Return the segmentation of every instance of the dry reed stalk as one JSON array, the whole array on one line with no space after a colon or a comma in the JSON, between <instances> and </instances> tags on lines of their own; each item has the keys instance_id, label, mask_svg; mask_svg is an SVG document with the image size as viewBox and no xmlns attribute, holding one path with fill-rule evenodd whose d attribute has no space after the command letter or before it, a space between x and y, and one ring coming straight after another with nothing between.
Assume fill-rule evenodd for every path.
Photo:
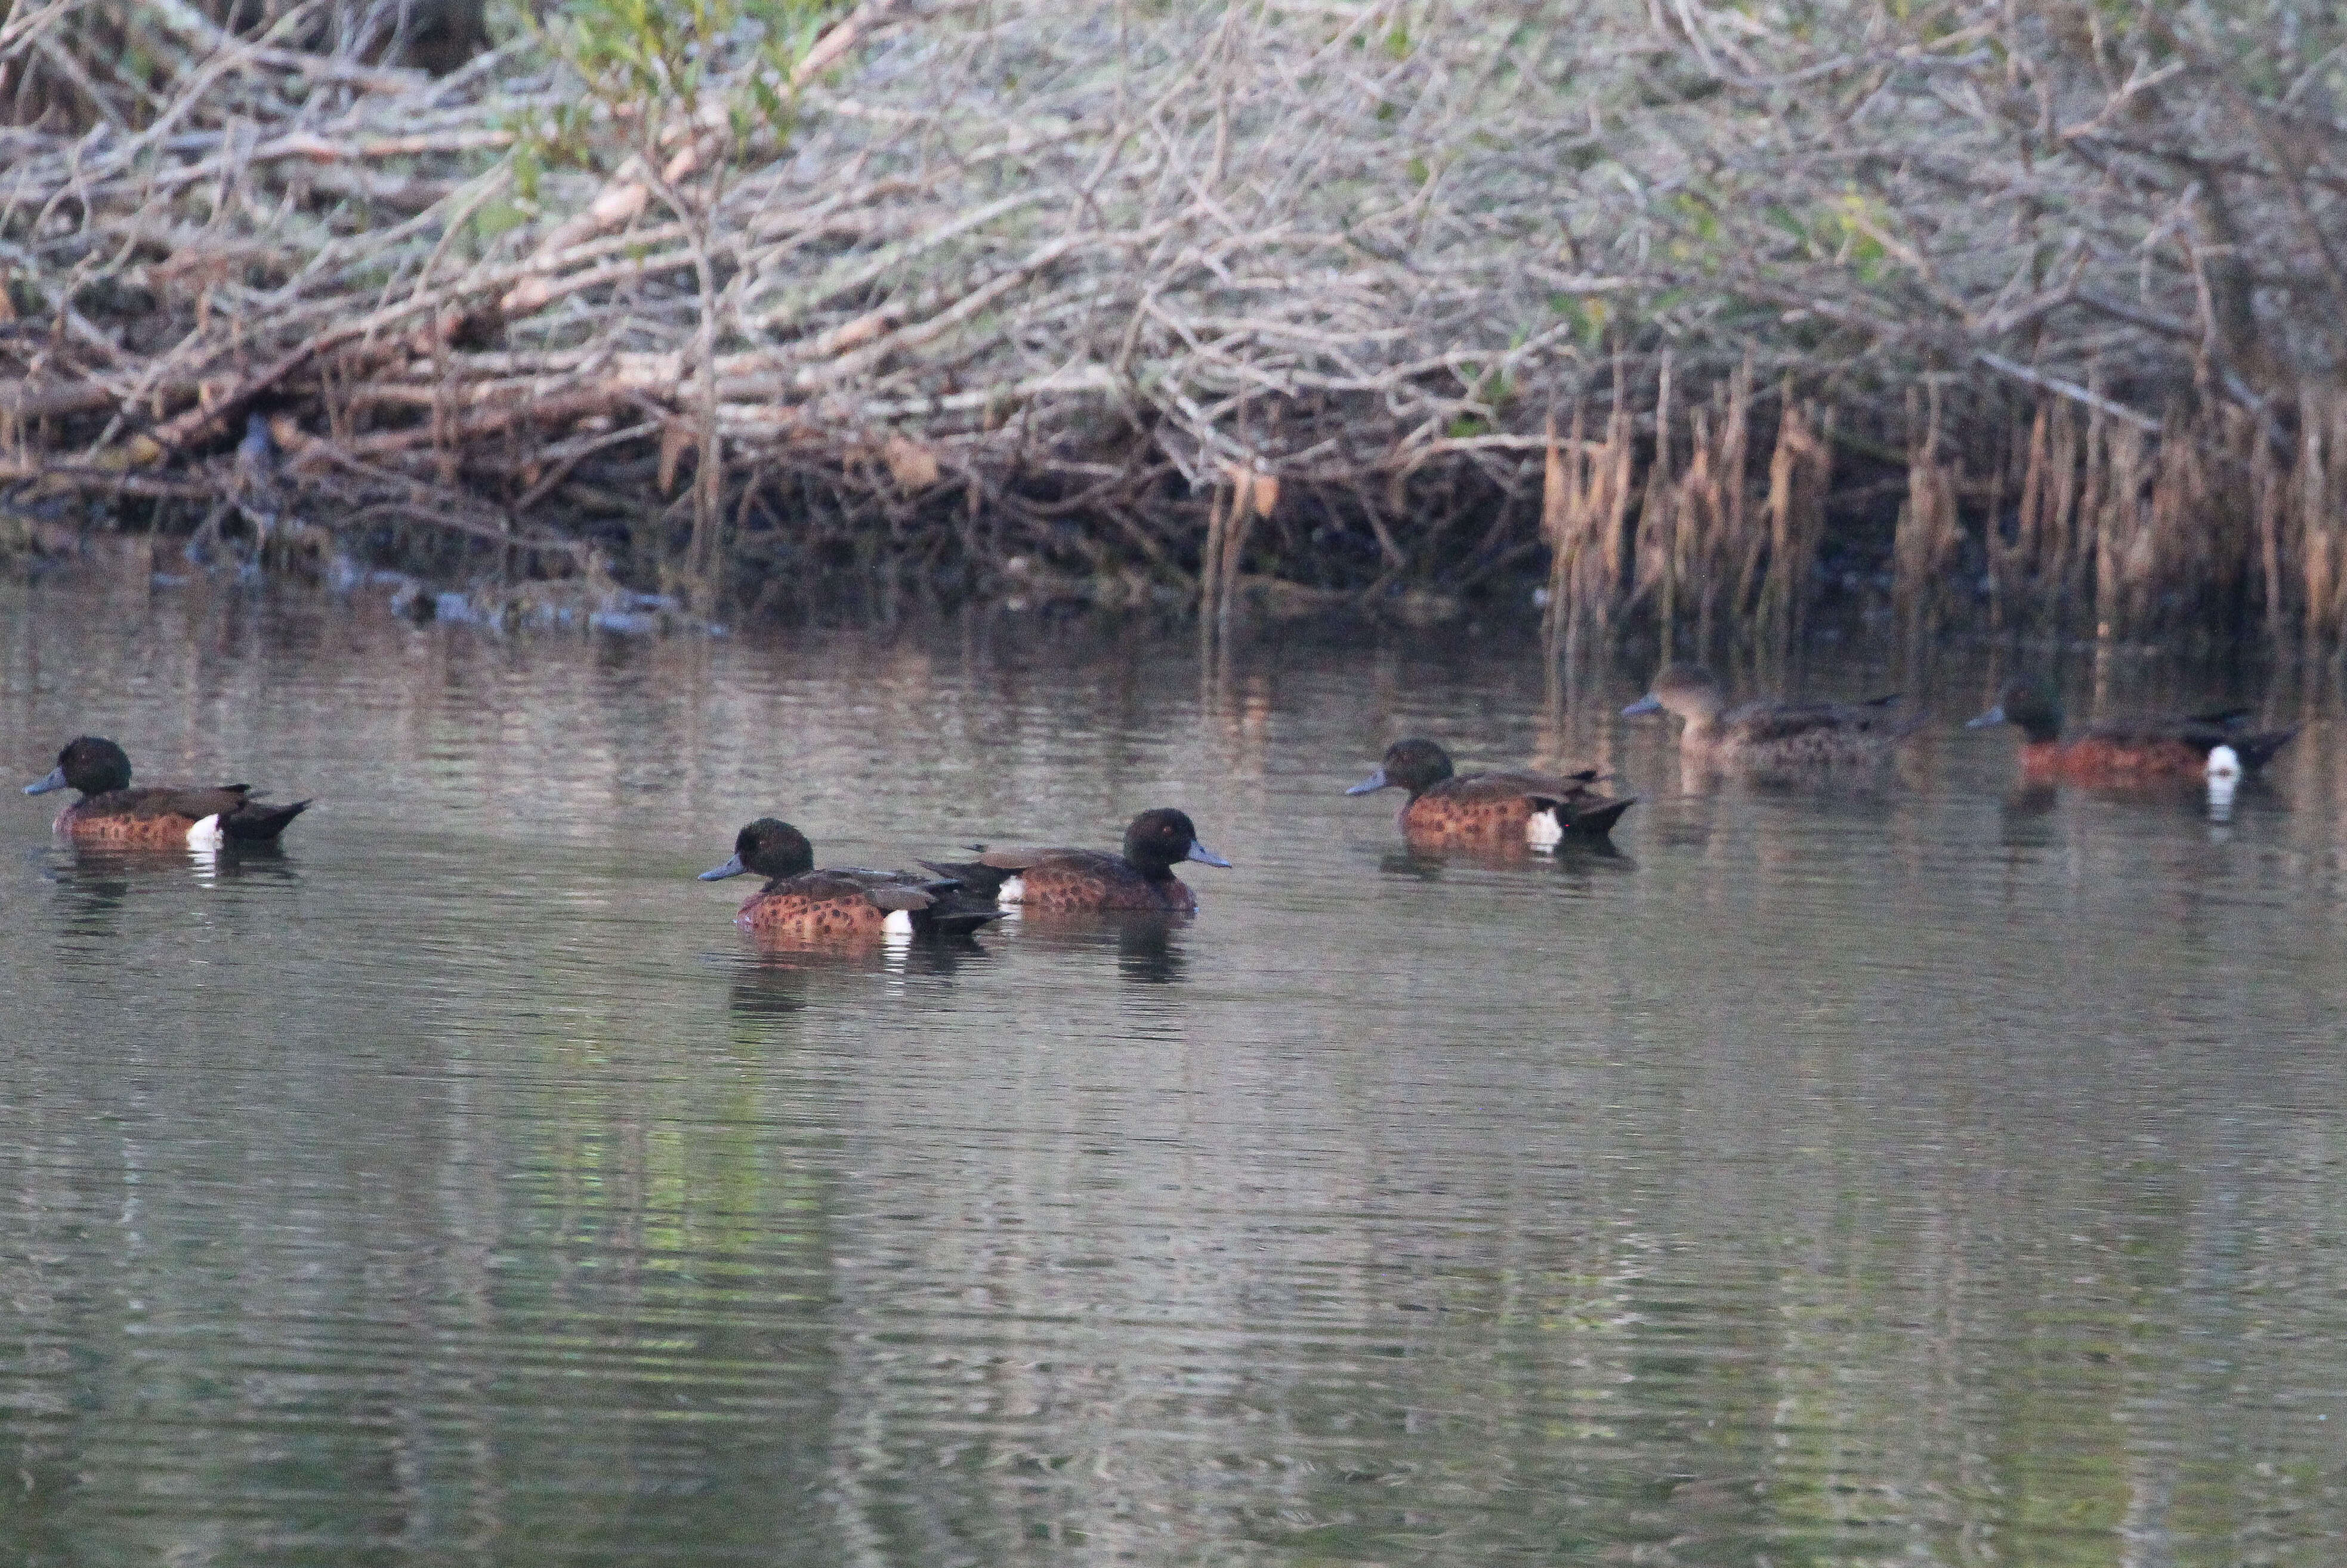
<instances>
[{"instance_id":1,"label":"dry reed stalk","mask_svg":"<svg viewBox=\"0 0 2347 1568\"><path fill-rule=\"evenodd\" d=\"M1710 549L1717 533L1716 519L1719 497L1719 481L1714 471L1713 409L1697 405L1688 410L1689 451L1686 466L1678 478L1673 501L1672 575L1679 601L1675 607L1683 617L1691 604L1696 627L1695 651L1698 661L1709 655L1711 573L1707 570Z\"/></svg>"},{"instance_id":2,"label":"dry reed stalk","mask_svg":"<svg viewBox=\"0 0 2347 1568\"><path fill-rule=\"evenodd\" d=\"M1738 570L1747 552L1761 547L1745 537L1748 494L1747 465L1751 396L1751 364L1747 359L1714 390L1708 405L1689 410L1690 443L1688 467L1679 478L1674 501L1673 576L1683 595L1693 595L1697 657L1708 658L1717 642L1721 613L1740 614L1741 606L1727 602L1744 573Z\"/></svg>"},{"instance_id":3,"label":"dry reed stalk","mask_svg":"<svg viewBox=\"0 0 2347 1568\"><path fill-rule=\"evenodd\" d=\"M1769 466L1768 489L1763 511L1768 522L1768 571L1760 587L1756 613L1756 641L1773 650L1787 650L1799 641L1807 601L1806 583L1824 536L1826 498L1831 482L1833 419L1830 410L1820 415L1815 405L1796 400L1789 376L1782 388L1780 418Z\"/></svg>"},{"instance_id":4,"label":"dry reed stalk","mask_svg":"<svg viewBox=\"0 0 2347 1568\"><path fill-rule=\"evenodd\" d=\"M2222 418L2192 418L2178 408L2164 425L2146 515L2143 579L2135 586L2137 626L2178 627L2179 614L2192 618L2180 625L2214 632L2238 600L2246 552L2242 509L2218 485L2217 471L2232 458Z\"/></svg>"},{"instance_id":5,"label":"dry reed stalk","mask_svg":"<svg viewBox=\"0 0 2347 1568\"><path fill-rule=\"evenodd\" d=\"M2089 626L2098 627L2099 565L2103 546L2101 526L2113 480L2109 458L2114 422L2103 408L2090 406L2085 431L2080 468L2082 479L2075 517L2069 579L2072 608L2085 611Z\"/></svg>"},{"instance_id":6,"label":"dry reed stalk","mask_svg":"<svg viewBox=\"0 0 2347 1568\"><path fill-rule=\"evenodd\" d=\"M2336 509L2347 495L2347 401L2327 389L2310 391L2301 403L2300 454L2292 489L2296 504L2302 599L2301 641L2310 646L2325 646L2336 639L2342 622L2342 594L2347 594L2347 571L2342 571L2341 532Z\"/></svg>"},{"instance_id":7,"label":"dry reed stalk","mask_svg":"<svg viewBox=\"0 0 2347 1568\"><path fill-rule=\"evenodd\" d=\"M1958 559L1962 538L1953 469L1941 463L1942 414L1937 384L1932 384L1927 415L1919 418L1914 393L1909 395L1910 425L1922 433L1909 452L1908 492L1898 515L1893 545L1893 596L1895 615L1910 644L1935 636L1946 610L1946 577Z\"/></svg>"},{"instance_id":8,"label":"dry reed stalk","mask_svg":"<svg viewBox=\"0 0 2347 1568\"><path fill-rule=\"evenodd\" d=\"M1622 542L1633 491L1633 421L1617 388L1603 442L1586 439L1585 410L1576 405L1568 443L1559 446L1553 415L1546 427L1542 514L1542 536L1552 553L1548 603L1544 615L1544 635L1551 662L1578 663L1585 645L1607 638L1622 589Z\"/></svg>"},{"instance_id":9,"label":"dry reed stalk","mask_svg":"<svg viewBox=\"0 0 2347 1568\"><path fill-rule=\"evenodd\" d=\"M2083 578L2080 548L2081 434L2075 404L2065 399L2043 398L2034 421L2022 518L2017 576L2034 589L2034 613L2039 621L2058 630L2079 595Z\"/></svg>"},{"instance_id":10,"label":"dry reed stalk","mask_svg":"<svg viewBox=\"0 0 2347 1568\"><path fill-rule=\"evenodd\" d=\"M2019 487L2011 541L2005 540L2000 518L1993 513L1985 535L1993 593L1993 631L2001 632L2021 617L2023 597L2034 586L2032 567L2042 557L2045 528L2043 516L2051 487L2051 400L2042 396L2035 401L2026 435L2018 444ZM2032 602L2026 608L2033 612L2039 607Z\"/></svg>"},{"instance_id":11,"label":"dry reed stalk","mask_svg":"<svg viewBox=\"0 0 2347 1568\"><path fill-rule=\"evenodd\" d=\"M1756 518L1752 506L1753 491L1749 483L1738 482L1732 487L1721 553L1723 569L1722 587L1723 605L1731 641L1740 633L1758 631L1754 620L1762 570L1768 558L1774 530L1764 501ZM1731 380L1731 402L1738 390L1742 395L1741 417L1732 420L1737 434L1736 449L1726 457L1730 474L1744 475L1750 462L1753 361L1748 354Z\"/></svg>"},{"instance_id":12,"label":"dry reed stalk","mask_svg":"<svg viewBox=\"0 0 2347 1568\"><path fill-rule=\"evenodd\" d=\"M1654 418L1655 444L1638 507L1633 603L1654 600L1667 659L1677 615L1678 582L1676 570L1676 494L1673 430L1676 368L1674 351L1666 344L1660 356Z\"/></svg>"},{"instance_id":13,"label":"dry reed stalk","mask_svg":"<svg viewBox=\"0 0 2347 1568\"><path fill-rule=\"evenodd\" d=\"M1543 641L1551 669L1566 652L1574 608L1568 603L1576 565L1572 551L1576 541L1569 516L1572 497L1563 456L1558 445L1554 414L1551 413L1545 419L1541 524L1542 538L1552 554L1543 617ZM1585 421L1582 406L1575 405L1571 440L1576 454L1584 437Z\"/></svg>"},{"instance_id":14,"label":"dry reed stalk","mask_svg":"<svg viewBox=\"0 0 2347 1568\"><path fill-rule=\"evenodd\" d=\"M1198 582L1202 634L1210 641L1227 637L1242 562L1257 518L1268 518L1277 505L1281 483L1276 476L1237 462L1225 465L1212 497L1200 554Z\"/></svg>"},{"instance_id":15,"label":"dry reed stalk","mask_svg":"<svg viewBox=\"0 0 2347 1568\"><path fill-rule=\"evenodd\" d=\"M2294 601L2283 568L2284 559L2298 560L2301 548L2284 473L2278 464L2274 444L2261 429L2251 431L2249 477L2262 592L2261 607L2268 636L2279 652L2289 647L2295 630L2291 615Z\"/></svg>"},{"instance_id":16,"label":"dry reed stalk","mask_svg":"<svg viewBox=\"0 0 2347 1568\"><path fill-rule=\"evenodd\" d=\"M1277 476L1235 464L1228 468L1235 497L1235 524L1230 526L1220 561L1220 584L1217 593L1217 618L1225 635L1243 561L1257 520L1269 519L1277 504L1280 484Z\"/></svg>"},{"instance_id":17,"label":"dry reed stalk","mask_svg":"<svg viewBox=\"0 0 2347 1568\"><path fill-rule=\"evenodd\" d=\"M2135 554L2143 530L2142 502L2147 438L2139 427L2118 422L2107 429L2102 451L2104 473L2099 496L2100 505L2086 520L2095 542L2094 574L2095 636L2102 643L2116 641L2123 634Z\"/></svg>"}]
</instances>

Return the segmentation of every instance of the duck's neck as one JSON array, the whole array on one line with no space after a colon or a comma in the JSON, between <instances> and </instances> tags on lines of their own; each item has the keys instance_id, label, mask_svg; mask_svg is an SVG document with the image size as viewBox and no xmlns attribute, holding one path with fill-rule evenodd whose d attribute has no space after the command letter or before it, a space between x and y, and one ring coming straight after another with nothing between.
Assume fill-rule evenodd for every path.
<instances>
[{"instance_id":1,"label":"duck's neck","mask_svg":"<svg viewBox=\"0 0 2347 1568\"><path fill-rule=\"evenodd\" d=\"M2053 746L2060 740L2062 723L2060 715L2051 716L2034 715L2026 719L2017 719L2013 722L2022 730L2025 744L2031 746Z\"/></svg>"}]
</instances>

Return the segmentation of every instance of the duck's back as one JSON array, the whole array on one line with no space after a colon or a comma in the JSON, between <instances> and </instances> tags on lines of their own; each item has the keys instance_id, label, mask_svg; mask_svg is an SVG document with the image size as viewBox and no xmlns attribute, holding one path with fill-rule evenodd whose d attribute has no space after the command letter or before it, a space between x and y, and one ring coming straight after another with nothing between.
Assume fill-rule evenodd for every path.
<instances>
[{"instance_id":1,"label":"duck's back","mask_svg":"<svg viewBox=\"0 0 2347 1568\"><path fill-rule=\"evenodd\" d=\"M1861 703L1752 702L1728 711L1718 722L1723 750L1749 762L1787 766L1829 766L1852 764L1877 764L1887 758L1898 743L1922 727L1925 716L1893 694Z\"/></svg>"}]
</instances>

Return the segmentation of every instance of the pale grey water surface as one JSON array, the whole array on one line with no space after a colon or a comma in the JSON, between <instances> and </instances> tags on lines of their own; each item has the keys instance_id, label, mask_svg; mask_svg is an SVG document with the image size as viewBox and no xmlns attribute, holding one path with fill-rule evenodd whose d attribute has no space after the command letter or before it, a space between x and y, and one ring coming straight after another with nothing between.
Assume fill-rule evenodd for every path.
<instances>
[{"instance_id":1,"label":"pale grey water surface","mask_svg":"<svg viewBox=\"0 0 2347 1568\"><path fill-rule=\"evenodd\" d=\"M1937 722L1881 792L1682 795L1665 733L1614 718L1631 675L1577 688L1553 717L1522 634L1266 638L1208 682L1186 636L997 618L934 630L620 641L415 627L301 590L165 588L90 567L0 589L0 751L19 783L83 730L122 740L149 777L233 778L316 799L277 856L81 858L48 837L54 799L0 798L0 1549L22 1563L1002 1563L2332 1564L2347 1559L2346 743L2332 698L2281 698L2268 715L2310 727L2222 826L2192 796L2010 798L2013 736L1957 729L1986 688L1976 665L1928 676ZM901 864L975 840L1111 842L1135 809L1183 804L1235 869L1188 868L1204 911L1170 934L1014 925L967 948L760 960L728 924L745 885L695 882L752 815L786 815L833 864ZM1422 729L1477 762L1602 760L1641 794L1614 858L1427 863L1400 855L1389 796L1345 798L1386 739ZM2254 681L2111 666L2110 707L2266 697ZM1808 668L1804 688L1857 694L1892 678L1860 661Z\"/></svg>"}]
</instances>

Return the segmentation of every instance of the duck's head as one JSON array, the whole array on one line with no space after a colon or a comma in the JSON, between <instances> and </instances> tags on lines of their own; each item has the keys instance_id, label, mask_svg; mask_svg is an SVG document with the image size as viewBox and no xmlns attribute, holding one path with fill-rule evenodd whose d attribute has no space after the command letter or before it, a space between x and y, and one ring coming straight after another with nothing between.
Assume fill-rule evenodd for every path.
<instances>
[{"instance_id":1,"label":"duck's head","mask_svg":"<svg viewBox=\"0 0 2347 1568\"><path fill-rule=\"evenodd\" d=\"M1693 723L1707 723L1717 719L1726 707L1725 695L1717 679L1702 665L1672 665L1657 674L1646 696L1621 710L1624 717L1633 717L1664 711Z\"/></svg>"},{"instance_id":2,"label":"duck's head","mask_svg":"<svg viewBox=\"0 0 2347 1568\"><path fill-rule=\"evenodd\" d=\"M794 826L769 816L754 821L738 832L733 854L728 861L700 875L701 880L717 880L753 872L771 878L798 876L814 869L815 858L810 841Z\"/></svg>"},{"instance_id":3,"label":"duck's head","mask_svg":"<svg viewBox=\"0 0 2347 1568\"><path fill-rule=\"evenodd\" d=\"M1142 813L1130 824L1122 840L1122 853L1126 860L1145 873L1159 876L1169 874L1174 865L1185 859L1228 869L1230 863L1198 842L1193 822L1184 813L1174 808L1157 808Z\"/></svg>"},{"instance_id":4,"label":"duck's head","mask_svg":"<svg viewBox=\"0 0 2347 1568\"><path fill-rule=\"evenodd\" d=\"M1409 738L1395 742L1385 751L1380 767L1362 782L1348 789L1347 794L1358 795L1389 787L1404 788L1414 797L1453 774L1453 764L1447 753L1439 743L1425 738Z\"/></svg>"},{"instance_id":5,"label":"duck's head","mask_svg":"<svg viewBox=\"0 0 2347 1568\"><path fill-rule=\"evenodd\" d=\"M87 796L129 787L133 770L126 753L111 740L84 735L72 741L59 752L56 767L43 778L24 787L26 794L37 794L70 786Z\"/></svg>"},{"instance_id":6,"label":"duck's head","mask_svg":"<svg viewBox=\"0 0 2347 1568\"><path fill-rule=\"evenodd\" d=\"M2021 728L2028 740L2036 743L2057 740L2063 723L2063 712L2050 684L2040 677L2015 677L2001 688L1998 703L1966 723L1966 728L1986 728L2009 723Z\"/></svg>"}]
</instances>

